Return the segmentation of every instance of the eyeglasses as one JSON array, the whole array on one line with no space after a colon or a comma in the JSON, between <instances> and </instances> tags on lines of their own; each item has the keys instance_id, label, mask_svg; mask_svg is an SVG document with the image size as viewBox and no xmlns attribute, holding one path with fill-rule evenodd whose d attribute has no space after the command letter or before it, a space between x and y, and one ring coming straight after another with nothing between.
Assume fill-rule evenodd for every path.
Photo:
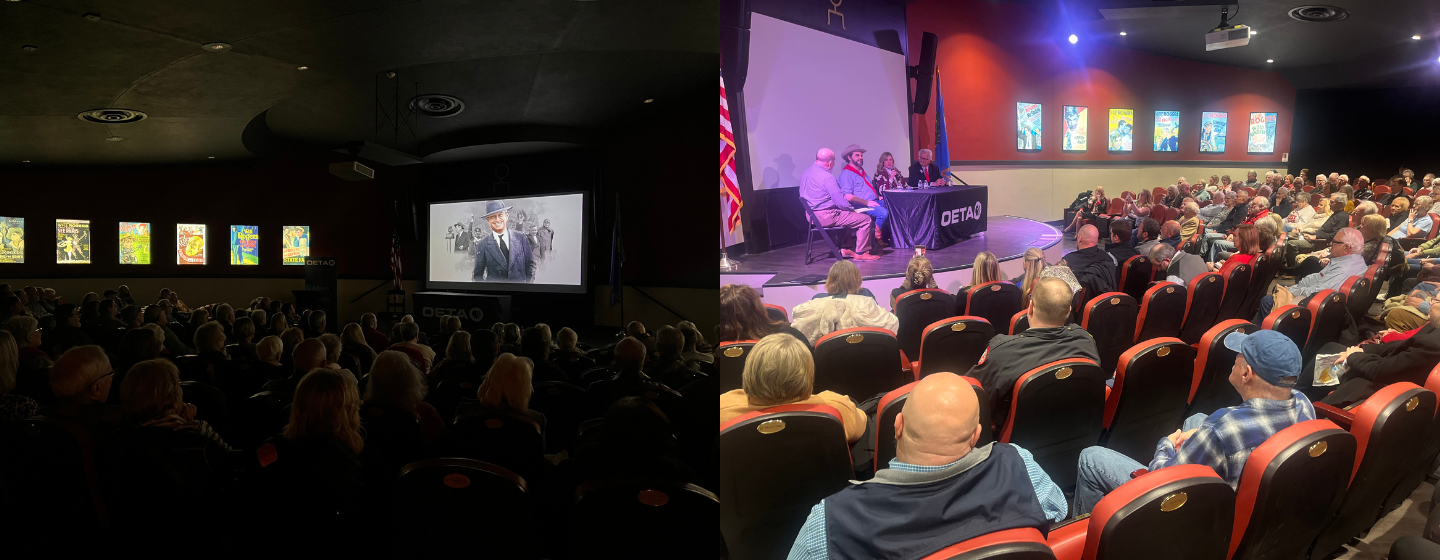
<instances>
[{"instance_id":1,"label":"eyeglasses","mask_svg":"<svg viewBox=\"0 0 1440 560\"><path fill-rule=\"evenodd\" d=\"M115 374L116 373L113 369L109 372L95 379L92 383L92 385L98 383L107 377Z\"/></svg>"}]
</instances>

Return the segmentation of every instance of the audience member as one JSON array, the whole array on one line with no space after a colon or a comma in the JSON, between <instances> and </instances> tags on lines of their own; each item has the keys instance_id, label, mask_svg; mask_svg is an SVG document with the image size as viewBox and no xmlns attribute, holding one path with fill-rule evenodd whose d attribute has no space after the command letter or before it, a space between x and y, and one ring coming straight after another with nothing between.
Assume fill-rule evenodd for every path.
<instances>
[{"instance_id":1,"label":"audience member","mask_svg":"<svg viewBox=\"0 0 1440 560\"><path fill-rule=\"evenodd\" d=\"M267 440L260 450L262 458L268 455L286 475L272 475L272 484L277 484L276 495L345 519L362 512L364 473L360 458L364 445L359 414L361 401L353 375L345 371L317 367L301 376L293 391L294 397L288 421L281 434ZM323 345L316 340L310 339L302 343L302 348L313 348L318 361L323 359ZM300 513L287 509L276 513L291 515Z\"/></svg>"},{"instance_id":2,"label":"audience member","mask_svg":"<svg viewBox=\"0 0 1440 560\"><path fill-rule=\"evenodd\" d=\"M1288 287L1277 285L1273 294L1261 298L1258 312L1254 319L1255 324L1259 325L1274 307L1288 305L1300 298L1297 305L1303 306L1307 305L1309 297L1322 290L1329 289L1338 290L1350 276L1362 276L1367 268L1360 253L1363 249L1364 242L1361 233L1357 230L1347 227L1339 230L1331 241L1327 262L1322 270L1304 277L1293 286Z\"/></svg>"},{"instance_id":3,"label":"audience member","mask_svg":"<svg viewBox=\"0 0 1440 560\"><path fill-rule=\"evenodd\" d=\"M1339 378L1339 385L1320 401L1339 407L1345 407L1363 400L1388 385L1404 381L1423 385L1427 376L1440 360L1440 304L1440 296L1431 295L1428 302L1428 323L1411 336L1400 341L1377 344L1363 344L1347 348L1342 344L1330 342L1319 349L1318 354L1341 354L1333 369ZM1314 380L1321 395L1327 388L1320 386L1321 380Z\"/></svg>"},{"instance_id":4,"label":"audience member","mask_svg":"<svg viewBox=\"0 0 1440 560\"><path fill-rule=\"evenodd\" d=\"M485 375L476 393L476 401L461 404L454 414L457 418L467 413L484 412L504 412L532 419L540 428L543 439L547 422L544 414L529 408L529 403L533 393L532 360L506 353L497 357L493 365Z\"/></svg>"},{"instance_id":5,"label":"audience member","mask_svg":"<svg viewBox=\"0 0 1440 560\"><path fill-rule=\"evenodd\" d=\"M221 326L224 333L227 344L234 343L235 339L233 329L234 323L236 319L233 307L228 304L222 303L214 308L215 319Z\"/></svg>"},{"instance_id":6,"label":"audience member","mask_svg":"<svg viewBox=\"0 0 1440 560\"><path fill-rule=\"evenodd\" d=\"M894 332L898 330L898 320L894 314L880 307L869 291L859 286L859 273L854 264L843 260L831 267L831 279L841 278L834 288L827 286L827 290L835 290L830 297L819 297L796 306L791 313L793 328L804 334L812 345L825 335L838 330L857 327L879 327ZM722 298L722 318L725 312Z\"/></svg>"},{"instance_id":7,"label":"audience member","mask_svg":"<svg viewBox=\"0 0 1440 560\"><path fill-rule=\"evenodd\" d=\"M255 361L255 344L252 342L255 336L255 322L249 317L239 317L232 326L232 335L234 343L234 349L230 352L233 359L248 361Z\"/></svg>"},{"instance_id":8,"label":"audience member","mask_svg":"<svg viewBox=\"0 0 1440 560\"><path fill-rule=\"evenodd\" d=\"M533 326L523 332L521 340L521 356L531 360L534 382L575 382L565 372L550 362L549 358L550 350L550 341L542 329Z\"/></svg>"},{"instance_id":9,"label":"audience member","mask_svg":"<svg viewBox=\"0 0 1440 560\"><path fill-rule=\"evenodd\" d=\"M50 369L51 388L56 399L56 403L41 408L41 415L69 419L81 425L93 437L104 437L119 427L123 414L119 408L108 406L104 403L110 392L114 371L103 349L97 346L88 345L74 347L58 358Z\"/></svg>"},{"instance_id":10,"label":"audience member","mask_svg":"<svg viewBox=\"0 0 1440 560\"><path fill-rule=\"evenodd\" d=\"M284 314L278 313L270 315L267 329L270 335L280 336L291 328L287 318Z\"/></svg>"},{"instance_id":11,"label":"audience member","mask_svg":"<svg viewBox=\"0 0 1440 560\"><path fill-rule=\"evenodd\" d=\"M1158 244L1162 233L1160 224L1154 218L1146 218L1141 224L1139 229L1138 242L1136 246L1137 253L1142 254L1148 254L1153 247Z\"/></svg>"},{"instance_id":12,"label":"audience member","mask_svg":"<svg viewBox=\"0 0 1440 560\"><path fill-rule=\"evenodd\" d=\"M1117 287L1119 284L1119 272L1129 258L1140 255L1130 243L1131 228L1129 222L1117 220L1111 224L1110 230L1111 238L1106 250L1115 266L1117 274L1116 281Z\"/></svg>"},{"instance_id":13,"label":"audience member","mask_svg":"<svg viewBox=\"0 0 1440 560\"><path fill-rule=\"evenodd\" d=\"M1296 259L1299 254L1313 252L1326 248L1342 228L1346 228L1349 221L1349 215L1343 208L1347 201L1344 193L1335 193L1329 197L1329 209L1331 213L1323 224L1316 228L1313 233L1301 233L1299 239L1288 241L1285 247L1285 267L1290 268L1296 267Z\"/></svg>"},{"instance_id":14,"label":"audience member","mask_svg":"<svg viewBox=\"0 0 1440 560\"><path fill-rule=\"evenodd\" d=\"M934 273L931 261L923 256L916 255L912 257L907 265L906 274L901 286L892 290L890 301L892 309L896 299L901 295L909 291L920 289L936 289L937 286L933 277Z\"/></svg>"},{"instance_id":15,"label":"audience member","mask_svg":"<svg viewBox=\"0 0 1440 560\"><path fill-rule=\"evenodd\" d=\"M664 386L648 378L643 372L647 355L643 343L633 337L627 337L615 345L613 367L619 370L613 377L592 382L587 390L587 398L590 402L592 410L596 412L603 411L618 398L629 396L638 391Z\"/></svg>"},{"instance_id":16,"label":"audience member","mask_svg":"<svg viewBox=\"0 0 1440 560\"><path fill-rule=\"evenodd\" d=\"M5 330L11 333L19 348L19 367L21 371L37 371L51 368L51 357L41 348L42 338L38 321L34 318L26 316L17 316L9 319L4 325Z\"/></svg>"},{"instance_id":17,"label":"audience member","mask_svg":"<svg viewBox=\"0 0 1440 560\"><path fill-rule=\"evenodd\" d=\"M1199 206L1193 201L1186 201L1183 206L1182 220L1180 222L1180 234L1182 239L1187 240L1194 238L1203 226L1199 217Z\"/></svg>"},{"instance_id":18,"label":"audience member","mask_svg":"<svg viewBox=\"0 0 1440 560\"><path fill-rule=\"evenodd\" d=\"M327 332L327 319L324 310L314 310L309 312L306 332L307 338L315 338Z\"/></svg>"},{"instance_id":19,"label":"audience member","mask_svg":"<svg viewBox=\"0 0 1440 560\"><path fill-rule=\"evenodd\" d=\"M814 295L811 299L816 299L828 297L837 298L844 298L850 295L860 295L875 299L873 293L861 285L862 276L857 266L851 261L842 259L835 262L830 268L825 284L825 292ZM632 333L627 333L628 336L634 336L639 337Z\"/></svg>"},{"instance_id":20,"label":"audience member","mask_svg":"<svg viewBox=\"0 0 1440 560\"><path fill-rule=\"evenodd\" d=\"M1076 237L1077 250L1065 255L1060 262L1072 270L1080 285L1095 294L1106 293L1115 290L1115 265L1106 253L1098 247L1098 230L1091 226L1082 226Z\"/></svg>"},{"instance_id":21,"label":"audience member","mask_svg":"<svg viewBox=\"0 0 1440 560\"><path fill-rule=\"evenodd\" d=\"M73 347L93 344L93 340L80 329L80 321L75 304L67 304L57 305L53 315L56 321L56 325L52 331L45 333L45 344L53 355L60 355Z\"/></svg>"},{"instance_id":22,"label":"audience member","mask_svg":"<svg viewBox=\"0 0 1440 560\"><path fill-rule=\"evenodd\" d=\"M792 337L771 334L760 340L752 349L746 361L742 377L742 389L736 389L720 395L720 422L723 423L747 413L785 404L816 404L832 406L840 413L850 443L856 443L866 431L867 414L857 408L849 397L829 391L813 392L815 368L809 348Z\"/></svg>"},{"instance_id":23,"label":"audience member","mask_svg":"<svg viewBox=\"0 0 1440 560\"><path fill-rule=\"evenodd\" d=\"M169 326L169 316L166 305L159 303L145 307L143 322L154 324L162 331L165 348L170 356L178 356L195 354L194 350L188 347L185 343Z\"/></svg>"},{"instance_id":24,"label":"audience member","mask_svg":"<svg viewBox=\"0 0 1440 560\"><path fill-rule=\"evenodd\" d=\"M424 377L405 354L393 350L382 352L376 357L373 368L369 374L363 398L364 406L384 405L397 408L416 417L420 424L422 437L428 446L433 447L438 444L446 429L445 423L432 405L424 401L428 390Z\"/></svg>"},{"instance_id":25,"label":"audience member","mask_svg":"<svg viewBox=\"0 0 1440 560\"><path fill-rule=\"evenodd\" d=\"M500 352L499 338L491 331L485 330L472 332L470 346L476 372L483 372L489 369Z\"/></svg>"},{"instance_id":26,"label":"audience member","mask_svg":"<svg viewBox=\"0 0 1440 560\"><path fill-rule=\"evenodd\" d=\"M197 366L191 370L186 372L186 381L198 381L213 386L219 387L218 378L227 367L229 357L225 350L225 338L222 326L218 321L208 321L196 331L194 341L197 351Z\"/></svg>"},{"instance_id":27,"label":"audience member","mask_svg":"<svg viewBox=\"0 0 1440 560\"><path fill-rule=\"evenodd\" d=\"M419 343L418 338L420 333L418 325L411 323L401 323L396 326L395 336L388 349L402 352L409 356L412 361L416 363L423 373L428 373L433 363L436 354L430 347Z\"/></svg>"},{"instance_id":28,"label":"audience member","mask_svg":"<svg viewBox=\"0 0 1440 560\"><path fill-rule=\"evenodd\" d=\"M179 371L171 361L162 359L154 359L140 362L131 367L120 386L119 399L122 408L131 421L141 426L164 428L178 431L195 433L208 439L222 450L233 451L208 422L196 419L197 407L183 401Z\"/></svg>"},{"instance_id":29,"label":"audience member","mask_svg":"<svg viewBox=\"0 0 1440 560\"><path fill-rule=\"evenodd\" d=\"M1245 224L1238 227L1231 238L1234 242L1229 245L1234 252L1228 252L1217 255L1226 259L1222 262L1210 262L1210 270L1217 271L1221 270L1226 266L1234 264L1245 264L1253 267L1258 254L1262 249L1258 228L1251 224Z\"/></svg>"},{"instance_id":30,"label":"audience member","mask_svg":"<svg viewBox=\"0 0 1440 560\"><path fill-rule=\"evenodd\" d=\"M657 345L657 356L647 364L645 372L647 376L673 388L684 387L702 374L696 364L683 356L684 337L678 329L670 326L664 326L656 333Z\"/></svg>"},{"instance_id":31,"label":"audience member","mask_svg":"<svg viewBox=\"0 0 1440 560\"><path fill-rule=\"evenodd\" d=\"M343 344L339 336L332 333L324 333L316 338L325 346L326 360L325 367L333 369L345 369L340 363L343 348Z\"/></svg>"},{"instance_id":32,"label":"audience member","mask_svg":"<svg viewBox=\"0 0 1440 560\"><path fill-rule=\"evenodd\" d=\"M342 352L353 357L358 363L361 372L369 372L377 355L375 350L369 344L360 324L352 322L345 325L341 333L342 345Z\"/></svg>"},{"instance_id":33,"label":"audience member","mask_svg":"<svg viewBox=\"0 0 1440 560\"><path fill-rule=\"evenodd\" d=\"M681 354L684 359L691 361L707 363L713 363L714 357L712 353L708 351L702 352L699 349L701 344L706 344L703 335L692 323L686 321L681 323L677 326L683 338L683 349ZM707 343L706 348L710 349Z\"/></svg>"},{"instance_id":34,"label":"audience member","mask_svg":"<svg viewBox=\"0 0 1440 560\"><path fill-rule=\"evenodd\" d=\"M1270 214L1268 200L1262 196L1258 196L1247 202L1245 218L1236 224L1233 228L1222 237L1217 234L1207 234L1210 241L1208 262L1216 262L1220 257L1221 253L1235 252L1236 246L1235 232L1242 226L1249 225L1253 226L1257 220L1261 219Z\"/></svg>"},{"instance_id":35,"label":"audience member","mask_svg":"<svg viewBox=\"0 0 1440 560\"><path fill-rule=\"evenodd\" d=\"M1049 266L1043 250L1038 247L1029 247L1023 255L1023 273L1012 280L1022 290L1022 304L1028 304L1035 284L1045 269Z\"/></svg>"},{"instance_id":36,"label":"audience member","mask_svg":"<svg viewBox=\"0 0 1440 560\"><path fill-rule=\"evenodd\" d=\"M39 408L37 402L29 397L14 393L17 386L17 378L19 371L19 348L13 335L8 330L0 330L0 422L15 422L38 414Z\"/></svg>"},{"instance_id":37,"label":"audience member","mask_svg":"<svg viewBox=\"0 0 1440 560\"><path fill-rule=\"evenodd\" d=\"M326 364L326 350L324 344L317 339L305 339L294 348L292 355L292 369L293 373L288 376L271 380L264 385L264 389L277 394L283 399L289 400L294 397L298 385L309 372L318 369L324 369Z\"/></svg>"}]
</instances>

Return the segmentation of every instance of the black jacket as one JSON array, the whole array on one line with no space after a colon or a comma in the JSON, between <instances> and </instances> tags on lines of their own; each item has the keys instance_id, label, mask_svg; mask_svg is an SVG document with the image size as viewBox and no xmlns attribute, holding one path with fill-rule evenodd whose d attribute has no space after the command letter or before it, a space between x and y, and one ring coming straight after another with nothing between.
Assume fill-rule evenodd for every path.
<instances>
[{"instance_id":1,"label":"black jacket","mask_svg":"<svg viewBox=\"0 0 1440 560\"><path fill-rule=\"evenodd\" d=\"M1337 406L1343 406L1366 399L1383 387L1400 382L1408 382L1423 385L1430 371L1440 359L1440 331L1433 325L1428 324L1408 339L1386 343L1361 346L1363 351L1351 354L1347 359L1347 372L1342 376L1341 384L1322 401Z\"/></svg>"},{"instance_id":2,"label":"black jacket","mask_svg":"<svg viewBox=\"0 0 1440 560\"><path fill-rule=\"evenodd\" d=\"M1349 214L1342 209L1334 210L1331 215L1314 234L1317 240L1330 240L1342 228L1348 227L1349 223Z\"/></svg>"},{"instance_id":3,"label":"black jacket","mask_svg":"<svg viewBox=\"0 0 1440 560\"><path fill-rule=\"evenodd\" d=\"M1063 327L1031 328L1017 335L998 335L991 339L984 355L968 375L980 381L989 398L991 417L996 429L1000 429L1008 418L1014 383L1025 373L1037 367L1066 358L1083 357L1099 362L1098 350L1092 336L1078 325L1070 324Z\"/></svg>"},{"instance_id":4,"label":"black jacket","mask_svg":"<svg viewBox=\"0 0 1440 560\"><path fill-rule=\"evenodd\" d=\"M925 170L917 160L911 164L907 178L908 185L912 188L916 188L921 180L926 179ZM932 161L928 167L929 173L929 181L933 182L942 178L940 169L936 162Z\"/></svg>"},{"instance_id":5,"label":"black jacket","mask_svg":"<svg viewBox=\"0 0 1440 560\"><path fill-rule=\"evenodd\" d=\"M1248 215L1248 205L1242 205L1236 204L1231 210L1219 224L1212 228L1215 232L1228 233L1235 229L1239 224L1243 223Z\"/></svg>"},{"instance_id":6,"label":"black jacket","mask_svg":"<svg viewBox=\"0 0 1440 560\"><path fill-rule=\"evenodd\" d=\"M1107 253L1096 247L1090 247L1085 249L1075 251L1064 256L1060 262L1071 268L1078 282L1088 290L1087 294L1092 297L1115 289L1116 267Z\"/></svg>"}]
</instances>

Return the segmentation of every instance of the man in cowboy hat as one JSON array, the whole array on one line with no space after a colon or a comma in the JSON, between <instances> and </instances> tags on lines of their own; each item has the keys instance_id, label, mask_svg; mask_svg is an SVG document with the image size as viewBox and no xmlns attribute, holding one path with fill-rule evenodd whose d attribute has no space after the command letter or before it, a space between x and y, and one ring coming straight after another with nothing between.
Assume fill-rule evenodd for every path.
<instances>
[{"instance_id":1,"label":"man in cowboy hat","mask_svg":"<svg viewBox=\"0 0 1440 560\"><path fill-rule=\"evenodd\" d=\"M875 223L875 238L881 241L884 226L888 218L888 210L878 189L871 184L863 168L865 150L858 145L850 144L842 153L842 159L846 164L837 177L840 190L852 205L871 208L869 212Z\"/></svg>"},{"instance_id":2,"label":"man in cowboy hat","mask_svg":"<svg viewBox=\"0 0 1440 560\"><path fill-rule=\"evenodd\" d=\"M479 238L475 243L476 257L473 279L477 281L498 282L531 282L534 277L536 265L532 255L529 240L523 233L514 232L507 228L510 206L506 206L503 201L487 201L484 219L489 225L489 231L475 234Z\"/></svg>"}]
</instances>

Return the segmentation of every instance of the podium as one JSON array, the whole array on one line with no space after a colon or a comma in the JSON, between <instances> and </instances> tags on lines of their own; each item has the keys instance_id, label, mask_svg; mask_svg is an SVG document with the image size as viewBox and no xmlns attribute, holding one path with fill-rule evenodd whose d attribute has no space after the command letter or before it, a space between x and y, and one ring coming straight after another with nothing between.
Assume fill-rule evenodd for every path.
<instances>
[{"instance_id":1,"label":"podium","mask_svg":"<svg viewBox=\"0 0 1440 560\"><path fill-rule=\"evenodd\" d=\"M418 292L413 295L414 319L424 333L439 333L439 318L445 315L460 316L463 330L471 330L498 322L509 322L510 318L511 296L446 292Z\"/></svg>"},{"instance_id":2,"label":"podium","mask_svg":"<svg viewBox=\"0 0 1440 560\"><path fill-rule=\"evenodd\" d=\"M327 332L337 332L343 323L338 315L338 289L336 269L336 259L331 257L306 256L305 261L305 290L291 290L296 299L297 310L323 310L327 317Z\"/></svg>"}]
</instances>

